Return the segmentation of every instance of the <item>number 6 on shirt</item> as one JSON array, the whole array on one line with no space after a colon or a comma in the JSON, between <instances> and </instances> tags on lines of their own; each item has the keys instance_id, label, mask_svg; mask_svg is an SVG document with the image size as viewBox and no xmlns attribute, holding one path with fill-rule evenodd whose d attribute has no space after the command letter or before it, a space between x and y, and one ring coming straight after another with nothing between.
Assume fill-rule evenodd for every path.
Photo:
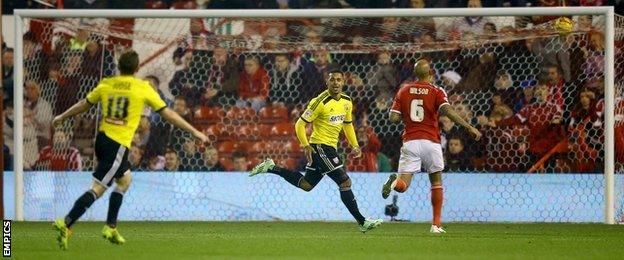
<instances>
[{"instance_id":1,"label":"number 6 on shirt","mask_svg":"<svg viewBox=\"0 0 624 260\"><path fill-rule=\"evenodd\" d=\"M423 100L421 99L413 99L410 104L410 117L412 121L417 122L422 122L425 116L424 115Z\"/></svg>"}]
</instances>

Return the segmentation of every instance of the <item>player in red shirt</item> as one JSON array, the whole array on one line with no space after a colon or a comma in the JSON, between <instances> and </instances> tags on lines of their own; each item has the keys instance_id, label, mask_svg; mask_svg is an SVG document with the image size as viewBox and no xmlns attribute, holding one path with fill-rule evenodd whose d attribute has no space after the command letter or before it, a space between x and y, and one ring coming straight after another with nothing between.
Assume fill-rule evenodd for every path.
<instances>
[{"instance_id":1,"label":"player in red shirt","mask_svg":"<svg viewBox=\"0 0 624 260\"><path fill-rule=\"evenodd\" d=\"M440 141L440 130L438 124L439 113L446 116L457 124L467 129L472 136L477 140L481 139L481 134L477 129L461 118L448 102L446 92L440 88L431 83L430 65L427 60L421 59L414 66L414 74L419 80L415 82L404 84L396 95L393 105L390 111L390 121L396 123L402 121L405 126L403 137L403 144L399 161L398 174L392 174L382 188L382 197L386 199L393 189L398 192L405 192L411 183L413 173L421 172L421 165L428 174L432 191L431 201L433 209L433 219L430 233L446 233L441 227L441 212L443 200L442 178L441 174L444 167L443 156Z\"/></svg>"}]
</instances>

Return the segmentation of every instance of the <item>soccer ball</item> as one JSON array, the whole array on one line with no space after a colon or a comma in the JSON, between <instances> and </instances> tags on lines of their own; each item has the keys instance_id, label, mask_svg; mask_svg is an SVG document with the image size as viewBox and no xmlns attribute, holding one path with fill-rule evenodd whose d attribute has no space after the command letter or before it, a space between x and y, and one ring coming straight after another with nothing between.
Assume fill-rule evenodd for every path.
<instances>
[{"instance_id":1,"label":"soccer ball","mask_svg":"<svg viewBox=\"0 0 624 260\"><path fill-rule=\"evenodd\" d=\"M564 35L569 33L572 32L573 28L573 22L570 18L566 17L561 17L556 20L554 25L555 29L560 33L558 34Z\"/></svg>"}]
</instances>

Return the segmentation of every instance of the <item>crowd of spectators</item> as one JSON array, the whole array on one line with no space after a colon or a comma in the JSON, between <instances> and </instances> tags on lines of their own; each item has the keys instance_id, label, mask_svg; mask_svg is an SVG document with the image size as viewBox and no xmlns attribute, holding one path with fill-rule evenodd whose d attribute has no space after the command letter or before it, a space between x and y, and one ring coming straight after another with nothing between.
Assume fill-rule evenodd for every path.
<instances>
[{"instance_id":1,"label":"crowd of spectators","mask_svg":"<svg viewBox=\"0 0 624 260\"><path fill-rule=\"evenodd\" d=\"M486 17L448 18L451 20L385 18L376 20L372 28L363 28L346 19L308 24L300 21L286 22L284 32L276 33L283 43L271 42L270 33L262 47L270 51L240 50L223 44L203 19L189 19L189 34L178 42L169 61L175 69L170 75L156 73L143 76L175 111L211 136L211 144L198 144L182 131L164 123L158 115L145 111L130 149L129 160L134 170L159 171L245 171L265 157L272 156L281 164L298 169L306 166L294 133L293 124L309 100L324 89L325 71L337 67L345 71L347 83L345 90L354 100L357 135L363 152L363 158L346 157L348 171L385 172L396 170L402 126L390 123L386 117L394 95L402 83L414 80L411 73L413 62L419 58L427 58L434 64L436 83L447 91L451 102L463 118L480 127L486 137L479 143L467 138L468 134L445 117L441 117L442 142L448 171L474 171L519 172L534 170L554 172L599 172L602 161L604 90L603 85L604 37L598 27L600 22L590 16L574 16L576 33L568 35L545 34L539 25L551 23L557 17L520 17L498 29L500 24ZM51 118L85 96L101 77L115 75L115 54L133 45L128 38L90 32L80 27L73 33L52 38L45 36L46 21L33 21L24 37L24 134L25 168L35 170L88 170L93 168L92 140L95 136L97 116L94 109L57 131L51 131ZM325 1L220 1L107 1L46 1L52 5L67 8L313 8L407 8L507 6L553 6L555 1L390 1L329 0ZM12 154L13 126L13 50L3 46L2 60L5 109L4 132L6 147ZM419 53L400 48L372 51L363 46L396 42L418 47ZM3 8L52 8L33 1L3 1ZM617 161L624 163L624 128L618 127L616 131ZM133 33L134 20L115 21L116 32ZM577 5L623 4L618 1L567 1ZM618 81L617 113L624 114L624 100L621 96L622 81ZM622 42L616 42L616 62L624 63ZM285 43L310 47L276 52ZM339 51L320 48L324 42L342 46ZM624 72L619 68L616 77L621 79ZM328 34L328 27L336 30ZM295 35L294 40L285 35Z\"/></svg>"},{"instance_id":2,"label":"crowd of spectators","mask_svg":"<svg viewBox=\"0 0 624 260\"><path fill-rule=\"evenodd\" d=\"M3 13L8 14L19 8L51 8L82 9L103 9L108 8L125 9L136 8L165 9L169 8L182 9L284 9L335 8L420 8L424 7L433 8L462 8L467 6L470 1L466 0L369 0L136 0L132 1L118 0L42 0L38 1L28 0L7 0L3 2ZM622 6L622 1L616 0L566 0L562 1L556 0L482 0L481 5L485 7L509 7L542 6L561 6L562 2L566 6L588 6L601 5Z\"/></svg>"}]
</instances>

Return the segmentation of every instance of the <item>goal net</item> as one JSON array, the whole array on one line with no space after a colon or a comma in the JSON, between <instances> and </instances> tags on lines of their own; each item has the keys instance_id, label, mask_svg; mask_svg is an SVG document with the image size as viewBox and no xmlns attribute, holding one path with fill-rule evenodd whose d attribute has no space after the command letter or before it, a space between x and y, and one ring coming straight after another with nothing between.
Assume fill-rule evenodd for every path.
<instances>
[{"instance_id":1,"label":"goal net","mask_svg":"<svg viewBox=\"0 0 624 260\"><path fill-rule=\"evenodd\" d=\"M335 197L336 189L330 182L323 182L308 197L273 176L250 179L223 171L245 172L268 156L282 166L303 171L306 162L294 133L293 125L311 98L323 91L326 72L337 67L346 73L345 91L354 101L354 124L365 156L353 159L344 141L338 148L354 181L354 189L360 205L367 213L381 215L386 202L377 194L386 175L372 172L395 172L400 151L402 125L389 123L388 112L398 87L413 80L412 67L419 58L431 61L433 81L447 92L450 102L464 119L479 127L485 137L477 143L446 117L439 118L445 159L445 219L451 221L525 221L604 222L605 194L605 52L605 15L525 16L268 18L23 18L23 38L24 126L23 130L24 210L25 219L48 219L63 214L86 185L96 162L93 147L98 121L98 106L51 132L50 119L84 97L104 77L115 75L117 57L130 47L140 54L141 64L138 76L151 82L171 108L210 136L211 143L199 144L182 131L164 123L159 116L146 110L130 150L130 161L137 177L121 218L174 220L185 219L216 220L240 219L343 220L350 219ZM624 187L621 175L624 158L624 101L622 97L624 69L624 19L616 16L615 51L615 85L615 120L616 218L621 219ZM400 218L419 221L429 220L428 182L424 174L416 175L409 192L399 197ZM95 205L86 218L99 219L106 215ZM240 189L255 197L236 200L232 189Z\"/></svg>"}]
</instances>

